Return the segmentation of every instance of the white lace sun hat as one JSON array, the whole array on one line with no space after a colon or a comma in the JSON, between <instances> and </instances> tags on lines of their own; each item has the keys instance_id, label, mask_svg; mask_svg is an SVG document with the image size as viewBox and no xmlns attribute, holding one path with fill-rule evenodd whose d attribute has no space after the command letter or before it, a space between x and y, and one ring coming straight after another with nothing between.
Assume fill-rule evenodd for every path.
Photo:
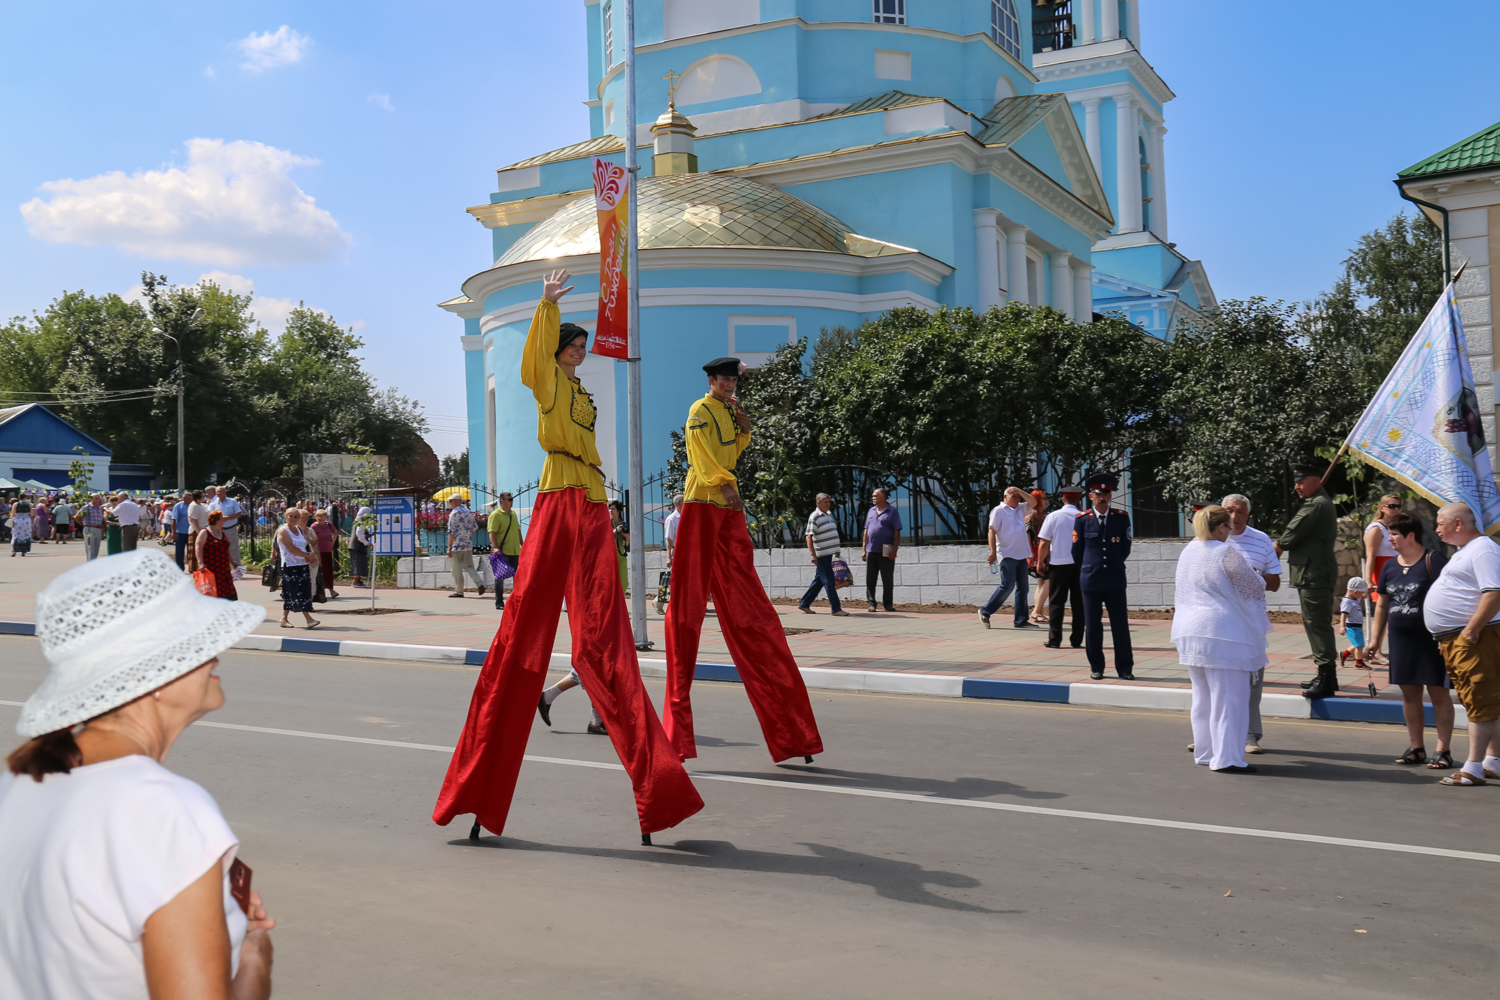
<instances>
[{"instance_id":1,"label":"white lace sun hat","mask_svg":"<svg viewBox=\"0 0 1500 1000\"><path fill-rule=\"evenodd\" d=\"M171 558L154 548L97 558L54 579L36 598L37 635L50 669L42 684L25 703L16 727L21 736L31 738L76 725L127 703L193 670L251 632L266 616L262 607L204 596Z\"/></svg>"}]
</instances>

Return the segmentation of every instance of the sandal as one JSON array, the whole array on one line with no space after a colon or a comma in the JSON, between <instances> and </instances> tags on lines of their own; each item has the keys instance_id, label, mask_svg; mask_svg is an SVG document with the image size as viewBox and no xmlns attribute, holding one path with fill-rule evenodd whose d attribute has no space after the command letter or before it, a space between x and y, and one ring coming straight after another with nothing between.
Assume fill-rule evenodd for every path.
<instances>
[{"instance_id":1,"label":"sandal","mask_svg":"<svg viewBox=\"0 0 1500 1000\"><path fill-rule=\"evenodd\" d=\"M1450 750L1438 750L1435 758L1428 762L1426 766L1430 769L1451 769L1454 765Z\"/></svg>"},{"instance_id":2,"label":"sandal","mask_svg":"<svg viewBox=\"0 0 1500 1000\"><path fill-rule=\"evenodd\" d=\"M291 623L286 621L279 622L281 628L296 628Z\"/></svg>"},{"instance_id":3,"label":"sandal","mask_svg":"<svg viewBox=\"0 0 1500 1000\"><path fill-rule=\"evenodd\" d=\"M318 627L322 624L321 621L315 620L305 626L306 630L312 630Z\"/></svg>"},{"instance_id":4,"label":"sandal","mask_svg":"<svg viewBox=\"0 0 1500 1000\"><path fill-rule=\"evenodd\" d=\"M1394 763L1401 765L1416 765L1428 759L1424 747L1410 747L1402 757L1395 760ZM1450 762L1448 766L1451 766L1451 757Z\"/></svg>"},{"instance_id":5,"label":"sandal","mask_svg":"<svg viewBox=\"0 0 1500 1000\"><path fill-rule=\"evenodd\" d=\"M1484 779L1478 778L1465 770L1459 770L1445 777L1438 782L1441 785L1466 787L1483 785L1487 783Z\"/></svg>"}]
</instances>

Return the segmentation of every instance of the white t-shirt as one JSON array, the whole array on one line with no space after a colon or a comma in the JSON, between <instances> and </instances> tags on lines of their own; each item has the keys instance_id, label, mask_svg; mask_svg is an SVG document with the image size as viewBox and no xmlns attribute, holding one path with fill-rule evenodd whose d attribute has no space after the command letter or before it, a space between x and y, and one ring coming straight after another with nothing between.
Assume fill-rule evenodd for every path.
<instances>
[{"instance_id":1,"label":"white t-shirt","mask_svg":"<svg viewBox=\"0 0 1500 1000\"><path fill-rule=\"evenodd\" d=\"M191 530L201 530L206 528L209 508L201 502L193 501L188 505L188 515L191 521Z\"/></svg>"},{"instance_id":2,"label":"white t-shirt","mask_svg":"<svg viewBox=\"0 0 1500 1000\"><path fill-rule=\"evenodd\" d=\"M143 963L142 937L146 919L217 864L224 873L223 897L234 971L248 922L229 892L227 871L238 843L213 798L199 785L138 754L47 775L41 783L7 772L0 774L0 941L0 997L88 1000L146 1000L148 994Z\"/></svg>"},{"instance_id":3,"label":"white t-shirt","mask_svg":"<svg viewBox=\"0 0 1500 1000\"><path fill-rule=\"evenodd\" d=\"M126 499L114 507L114 515L122 526L138 525L141 518L141 507L130 500Z\"/></svg>"},{"instance_id":4,"label":"white t-shirt","mask_svg":"<svg viewBox=\"0 0 1500 1000\"><path fill-rule=\"evenodd\" d=\"M1075 521L1081 512L1072 503L1065 503L1063 507L1048 514L1039 532L1039 538L1048 541L1050 545L1049 565L1073 565L1072 546Z\"/></svg>"},{"instance_id":5,"label":"white t-shirt","mask_svg":"<svg viewBox=\"0 0 1500 1000\"><path fill-rule=\"evenodd\" d=\"M1476 610L1484 592L1500 590L1500 545L1487 536L1482 536L1461 547L1442 569L1437 580L1430 588L1423 602L1424 623L1429 631L1435 634L1464 628ZM1500 621L1500 612L1491 621Z\"/></svg>"},{"instance_id":6,"label":"white t-shirt","mask_svg":"<svg viewBox=\"0 0 1500 1000\"><path fill-rule=\"evenodd\" d=\"M664 520L665 537L675 543L675 539L681 516L680 512L674 509Z\"/></svg>"},{"instance_id":7,"label":"white t-shirt","mask_svg":"<svg viewBox=\"0 0 1500 1000\"><path fill-rule=\"evenodd\" d=\"M1376 553L1377 558L1393 557L1397 554L1391 541L1389 529L1380 521L1373 521L1367 529L1367 534L1370 529L1376 529L1381 534L1381 541Z\"/></svg>"},{"instance_id":8,"label":"white t-shirt","mask_svg":"<svg viewBox=\"0 0 1500 1000\"><path fill-rule=\"evenodd\" d=\"M990 511L989 527L996 532L996 555L1001 558L1024 559L1029 558L1031 554L1029 538L1025 525L1025 507L1019 503L1013 508L1002 502Z\"/></svg>"},{"instance_id":9,"label":"white t-shirt","mask_svg":"<svg viewBox=\"0 0 1500 1000\"><path fill-rule=\"evenodd\" d=\"M1243 532L1237 535L1231 533L1228 540L1257 574L1281 576L1281 565L1271 539L1266 533L1247 525Z\"/></svg>"},{"instance_id":10,"label":"white t-shirt","mask_svg":"<svg viewBox=\"0 0 1500 1000\"><path fill-rule=\"evenodd\" d=\"M1361 601L1346 597L1341 598L1340 605L1340 611L1345 617L1345 624L1349 626L1362 626L1364 622L1364 615Z\"/></svg>"}]
</instances>

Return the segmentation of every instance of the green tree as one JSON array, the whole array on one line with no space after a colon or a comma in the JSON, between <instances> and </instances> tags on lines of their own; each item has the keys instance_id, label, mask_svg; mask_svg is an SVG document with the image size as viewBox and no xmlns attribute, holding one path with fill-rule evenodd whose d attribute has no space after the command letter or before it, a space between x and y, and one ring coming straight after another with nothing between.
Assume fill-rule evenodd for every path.
<instances>
[{"instance_id":1,"label":"green tree","mask_svg":"<svg viewBox=\"0 0 1500 1000\"><path fill-rule=\"evenodd\" d=\"M464 485L470 483L469 472L469 450L466 446L460 454L444 456L440 461L441 476L444 482L450 485Z\"/></svg>"}]
</instances>

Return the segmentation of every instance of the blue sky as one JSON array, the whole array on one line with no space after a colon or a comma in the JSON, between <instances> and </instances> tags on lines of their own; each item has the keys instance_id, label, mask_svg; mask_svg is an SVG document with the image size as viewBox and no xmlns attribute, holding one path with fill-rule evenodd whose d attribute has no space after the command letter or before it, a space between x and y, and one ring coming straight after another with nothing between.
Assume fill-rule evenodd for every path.
<instances>
[{"instance_id":1,"label":"blue sky","mask_svg":"<svg viewBox=\"0 0 1500 1000\"><path fill-rule=\"evenodd\" d=\"M434 421L430 440L441 455L463 448L460 321L433 307L488 262L488 234L462 209L486 201L498 166L587 136L582 0L500 0L489 3L152 4L8 5L0 47L0 122L8 151L0 160L0 315L29 314L65 290L128 292L147 268L188 284L207 274L256 296L257 314L272 327L298 299L358 328L376 378L422 400ZM1167 166L1173 241L1204 263L1220 297L1309 298L1332 283L1353 240L1405 207L1390 181L1395 171L1500 119L1500 65L1493 57L1500 3L1460 0L1442 6L1375 0L1336 3L1145 0L1142 15L1143 52L1179 96L1167 106ZM162 221L191 214L202 220L189 226Z\"/></svg>"}]
</instances>

